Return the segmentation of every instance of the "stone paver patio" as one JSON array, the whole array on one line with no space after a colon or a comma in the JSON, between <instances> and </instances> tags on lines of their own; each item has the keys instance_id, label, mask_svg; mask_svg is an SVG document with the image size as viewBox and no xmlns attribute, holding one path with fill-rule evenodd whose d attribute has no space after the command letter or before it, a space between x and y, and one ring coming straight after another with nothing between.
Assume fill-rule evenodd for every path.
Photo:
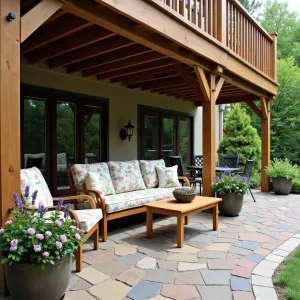
<instances>
[{"instance_id":1,"label":"stone paver patio","mask_svg":"<svg viewBox=\"0 0 300 300\"><path fill-rule=\"evenodd\" d=\"M252 299L265 300L277 299L271 279L273 272L282 261L300 242L300 235L296 235L300 230L300 195L279 196L255 191L256 204L252 201L251 197L246 196L242 212L239 217L231 218L219 216L219 228L217 232L212 231L212 215L205 213L200 213L191 216L189 225L185 227L185 245L181 249L176 247L176 219L161 217L155 219L153 239L148 241L145 237L145 221L109 231L109 240L105 243L100 242L98 251L93 251L90 244L86 242L83 256L84 268L80 274L73 272L65 300L102 299L106 300L131 299L136 300L151 299L155 300L172 299L184 300L191 299L214 300L248 300Z\"/></svg>"}]
</instances>

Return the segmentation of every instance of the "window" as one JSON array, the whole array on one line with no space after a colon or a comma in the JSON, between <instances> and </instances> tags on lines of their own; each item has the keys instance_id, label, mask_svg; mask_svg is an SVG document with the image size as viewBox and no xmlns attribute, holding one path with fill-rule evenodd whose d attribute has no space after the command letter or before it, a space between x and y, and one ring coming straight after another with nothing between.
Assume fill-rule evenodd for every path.
<instances>
[{"instance_id":1,"label":"window","mask_svg":"<svg viewBox=\"0 0 300 300\"><path fill-rule=\"evenodd\" d=\"M90 97L76 94L28 86L22 86L21 106L22 108L21 126L22 138L22 156L21 158L22 168L27 168L35 166L39 168L44 176L53 195L62 195L70 193L66 171L73 163L91 163L107 161L108 121L108 102L106 99Z\"/></svg>"}]
</instances>

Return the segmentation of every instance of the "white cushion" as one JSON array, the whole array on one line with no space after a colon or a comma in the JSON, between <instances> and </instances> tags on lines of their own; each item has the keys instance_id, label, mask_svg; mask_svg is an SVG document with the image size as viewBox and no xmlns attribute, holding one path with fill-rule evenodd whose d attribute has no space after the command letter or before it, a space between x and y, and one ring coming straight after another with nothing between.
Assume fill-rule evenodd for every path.
<instances>
[{"instance_id":1,"label":"white cushion","mask_svg":"<svg viewBox=\"0 0 300 300\"><path fill-rule=\"evenodd\" d=\"M175 166L169 167L156 167L157 175L158 173L159 183L159 188L168 187L179 187L181 186L178 179L178 175L177 173L178 167L176 164Z\"/></svg>"},{"instance_id":2,"label":"white cushion","mask_svg":"<svg viewBox=\"0 0 300 300\"><path fill-rule=\"evenodd\" d=\"M95 190L101 192L104 196L106 192L106 190L105 181L102 176L98 173L92 172L88 172L86 177L85 178L85 185L87 189L91 190ZM96 198L94 193L89 193L89 194L94 200L96 203Z\"/></svg>"},{"instance_id":3,"label":"white cushion","mask_svg":"<svg viewBox=\"0 0 300 300\"><path fill-rule=\"evenodd\" d=\"M94 225L100 221L103 217L102 209L83 209L81 210L75 210L75 212L78 218L80 225L80 229L85 230L83 231L88 232Z\"/></svg>"}]
</instances>

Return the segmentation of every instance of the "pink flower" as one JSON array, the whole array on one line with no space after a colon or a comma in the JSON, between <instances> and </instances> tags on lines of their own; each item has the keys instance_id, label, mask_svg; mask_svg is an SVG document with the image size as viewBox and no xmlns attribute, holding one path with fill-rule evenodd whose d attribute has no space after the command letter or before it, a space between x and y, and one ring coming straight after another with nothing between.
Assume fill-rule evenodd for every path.
<instances>
[{"instance_id":1,"label":"pink flower","mask_svg":"<svg viewBox=\"0 0 300 300\"><path fill-rule=\"evenodd\" d=\"M0 230L0 234L4 233L4 229L2 227Z\"/></svg>"},{"instance_id":2,"label":"pink flower","mask_svg":"<svg viewBox=\"0 0 300 300\"><path fill-rule=\"evenodd\" d=\"M44 239L44 235L42 234L36 234L36 238L40 240L43 240Z\"/></svg>"},{"instance_id":3,"label":"pink flower","mask_svg":"<svg viewBox=\"0 0 300 300\"><path fill-rule=\"evenodd\" d=\"M60 227L62 224L63 223L59 220L57 220L56 219L55 224Z\"/></svg>"},{"instance_id":4,"label":"pink flower","mask_svg":"<svg viewBox=\"0 0 300 300\"><path fill-rule=\"evenodd\" d=\"M62 243L63 243L67 241L67 237L64 235L60 235L60 239Z\"/></svg>"},{"instance_id":5,"label":"pink flower","mask_svg":"<svg viewBox=\"0 0 300 300\"><path fill-rule=\"evenodd\" d=\"M9 250L12 251L13 251L17 250L17 246L11 246Z\"/></svg>"},{"instance_id":6,"label":"pink flower","mask_svg":"<svg viewBox=\"0 0 300 300\"><path fill-rule=\"evenodd\" d=\"M52 235L53 234L49 231L46 231L45 234L46 236L51 237Z\"/></svg>"},{"instance_id":7,"label":"pink flower","mask_svg":"<svg viewBox=\"0 0 300 300\"><path fill-rule=\"evenodd\" d=\"M12 221L10 220L8 221L6 221L5 224L6 226L12 224Z\"/></svg>"},{"instance_id":8,"label":"pink flower","mask_svg":"<svg viewBox=\"0 0 300 300\"><path fill-rule=\"evenodd\" d=\"M70 226L71 229L76 230L76 226L72 226L74 225Z\"/></svg>"},{"instance_id":9,"label":"pink flower","mask_svg":"<svg viewBox=\"0 0 300 300\"><path fill-rule=\"evenodd\" d=\"M48 257L49 256L49 252L45 252L47 251L43 252L42 254L44 257Z\"/></svg>"},{"instance_id":10,"label":"pink flower","mask_svg":"<svg viewBox=\"0 0 300 300\"><path fill-rule=\"evenodd\" d=\"M10 243L10 244L12 247L16 247L18 244L18 240L17 239L13 239Z\"/></svg>"},{"instance_id":11,"label":"pink flower","mask_svg":"<svg viewBox=\"0 0 300 300\"><path fill-rule=\"evenodd\" d=\"M77 240L80 240L81 238L80 234L78 233L77 233L74 235Z\"/></svg>"},{"instance_id":12,"label":"pink flower","mask_svg":"<svg viewBox=\"0 0 300 300\"><path fill-rule=\"evenodd\" d=\"M34 245L34 251L36 252L40 252L41 250L41 246L39 245Z\"/></svg>"},{"instance_id":13,"label":"pink flower","mask_svg":"<svg viewBox=\"0 0 300 300\"><path fill-rule=\"evenodd\" d=\"M62 248L62 243L58 241L56 241L56 246L58 249Z\"/></svg>"},{"instance_id":14,"label":"pink flower","mask_svg":"<svg viewBox=\"0 0 300 300\"><path fill-rule=\"evenodd\" d=\"M35 229L34 228L30 228L27 230L28 234L32 235L35 234Z\"/></svg>"}]
</instances>

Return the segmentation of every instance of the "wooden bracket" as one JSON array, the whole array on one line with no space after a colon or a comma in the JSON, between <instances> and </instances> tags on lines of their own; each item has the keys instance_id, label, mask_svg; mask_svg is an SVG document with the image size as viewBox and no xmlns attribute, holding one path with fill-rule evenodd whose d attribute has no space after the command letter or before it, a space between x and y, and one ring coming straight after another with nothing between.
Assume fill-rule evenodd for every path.
<instances>
[{"instance_id":1,"label":"wooden bracket","mask_svg":"<svg viewBox=\"0 0 300 300\"><path fill-rule=\"evenodd\" d=\"M217 82L216 85L216 87L214 93L214 97L215 101L217 100L223 85L225 81L225 78L224 77L220 77Z\"/></svg>"},{"instance_id":2,"label":"wooden bracket","mask_svg":"<svg viewBox=\"0 0 300 300\"><path fill-rule=\"evenodd\" d=\"M260 100L261 105L262 117L263 119L267 119L268 118L269 110L269 103L267 99L265 97L261 97Z\"/></svg>"},{"instance_id":3,"label":"wooden bracket","mask_svg":"<svg viewBox=\"0 0 300 300\"><path fill-rule=\"evenodd\" d=\"M206 78L204 70L198 66L194 66L194 68L202 93L202 95L204 99L204 101L211 101L211 96L210 87L207 78Z\"/></svg>"},{"instance_id":4,"label":"wooden bracket","mask_svg":"<svg viewBox=\"0 0 300 300\"><path fill-rule=\"evenodd\" d=\"M250 101L246 101L247 105L262 119L263 118L263 114L261 109L258 108L254 102Z\"/></svg>"},{"instance_id":5,"label":"wooden bracket","mask_svg":"<svg viewBox=\"0 0 300 300\"><path fill-rule=\"evenodd\" d=\"M44 0L38 4L21 18L21 43L23 42L36 30L56 12L64 5L63 3L57 0Z\"/></svg>"}]
</instances>

